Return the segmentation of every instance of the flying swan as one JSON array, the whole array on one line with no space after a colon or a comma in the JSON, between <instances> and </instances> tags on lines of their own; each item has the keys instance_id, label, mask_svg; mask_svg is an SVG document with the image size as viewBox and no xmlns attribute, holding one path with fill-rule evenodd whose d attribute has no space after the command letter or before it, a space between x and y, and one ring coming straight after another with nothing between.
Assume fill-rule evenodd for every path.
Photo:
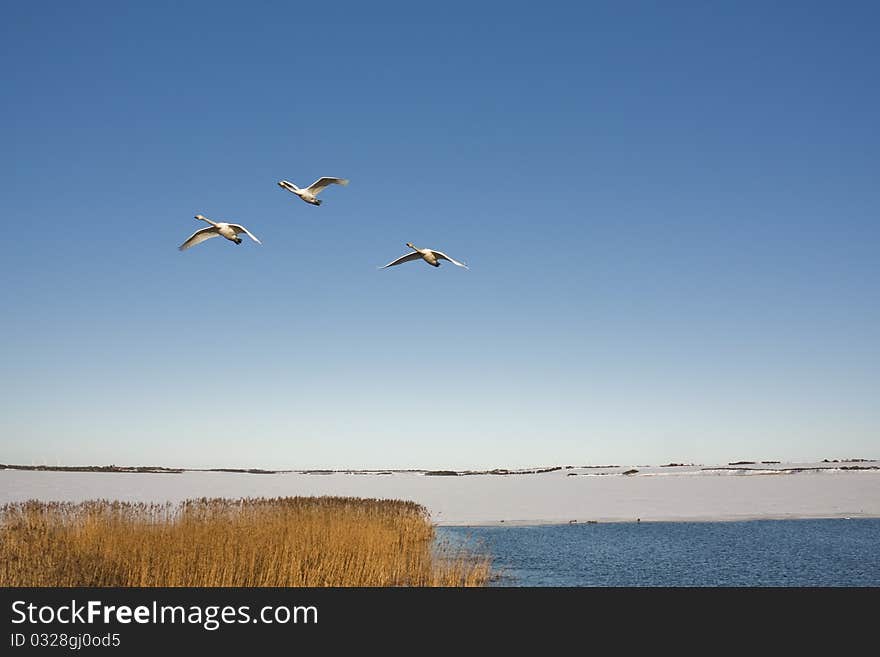
<instances>
[{"instance_id":1,"label":"flying swan","mask_svg":"<svg viewBox=\"0 0 880 657\"><path fill-rule=\"evenodd\" d=\"M209 223L210 226L199 230L192 234L184 243L179 246L179 250L183 251L206 240L217 236L221 236L237 244L241 244L242 240L237 235L243 233L259 244L262 243L242 225L231 223L215 222L198 213L194 218Z\"/></svg>"},{"instance_id":2,"label":"flying swan","mask_svg":"<svg viewBox=\"0 0 880 657\"><path fill-rule=\"evenodd\" d=\"M348 185L349 180L335 177L321 177L309 186L305 188L300 188L288 181L282 180L276 183L281 187L300 197L303 201L317 206L321 205L322 201L316 197L322 190L331 184L338 184L344 186Z\"/></svg>"},{"instance_id":3,"label":"flying swan","mask_svg":"<svg viewBox=\"0 0 880 657\"><path fill-rule=\"evenodd\" d=\"M430 265L437 267L441 266L439 260L447 260L458 266L468 269L466 264L459 262L439 251L431 249L420 249L416 247L410 242L405 245L414 250L414 252L404 255L380 268L385 268L401 264L407 262L422 259Z\"/></svg>"}]
</instances>

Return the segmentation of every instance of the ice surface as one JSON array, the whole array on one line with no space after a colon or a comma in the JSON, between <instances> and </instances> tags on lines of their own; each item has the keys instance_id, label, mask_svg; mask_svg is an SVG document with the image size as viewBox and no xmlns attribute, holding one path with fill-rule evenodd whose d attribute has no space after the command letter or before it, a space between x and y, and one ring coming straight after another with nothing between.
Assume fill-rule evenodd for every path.
<instances>
[{"instance_id":1,"label":"ice surface","mask_svg":"<svg viewBox=\"0 0 880 657\"><path fill-rule=\"evenodd\" d=\"M395 472L391 474L309 474L301 473L257 474L193 471L171 474L68 472L0 470L0 503L30 499L76 501L99 498L135 501L174 501L196 497L236 497L312 495L332 495L413 500L426 506L437 524L528 524L600 521L673 521L856 517L880 517L880 472L878 460L873 462L718 466L626 466L603 468L569 468L538 474L431 476L416 472ZM840 467L854 465L867 469L845 470ZM639 470L634 474L621 474L632 469Z\"/></svg>"}]
</instances>

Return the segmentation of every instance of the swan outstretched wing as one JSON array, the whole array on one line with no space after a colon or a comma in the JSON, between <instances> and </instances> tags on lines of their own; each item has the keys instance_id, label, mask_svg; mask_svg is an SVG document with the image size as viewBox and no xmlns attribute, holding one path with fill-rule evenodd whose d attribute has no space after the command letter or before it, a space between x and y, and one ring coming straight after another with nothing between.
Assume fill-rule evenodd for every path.
<instances>
[{"instance_id":1,"label":"swan outstretched wing","mask_svg":"<svg viewBox=\"0 0 880 657\"><path fill-rule=\"evenodd\" d=\"M191 235L184 243L179 246L179 250L182 251L199 244L208 239L218 236L219 234L215 226L211 226L198 230Z\"/></svg>"},{"instance_id":2,"label":"swan outstretched wing","mask_svg":"<svg viewBox=\"0 0 880 657\"><path fill-rule=\"evenodd\" d=\"M334 177L321 177L307 188L310 193L316 195L326 187L332 184L338 184L344 186L348 184L350 180Z\"/></svg>"},{"instance_id":3,"label":"swan outstretched wing","mask_svg":"<svg viewBox=\"0 0 880 657\"><path fill-rule=\"evenodd\" d=\"M251 239L259 244L261 244L260 240L258 239L243 226L236 224L228 224L234 230L236 234L244 233L248 235Z\"/></svg>"},{"instance_id":4,"label":"swan outstretched wing","mask_svg":"<svg viewBox=\"0 0 880 657\"><path fill-rule=\"evenodd\" d=\"M414 260L421 259L421 254L417 252L412 252L407 254L406 254L380 268L385 268L397 265Z\"/></svg>"},{"instance_id":5,"label":"swan outstretched wing","mask_svg":"<svg viewBox=\"0 0 880 657\"><path fill-rule=\"evenodd\" d=\"M470 268L467 265L461 262L457 261L443 253L432 249L432 251L437 258L444 259L449 261L456 265L468 269Z\"/></svg>"}]
</instances>

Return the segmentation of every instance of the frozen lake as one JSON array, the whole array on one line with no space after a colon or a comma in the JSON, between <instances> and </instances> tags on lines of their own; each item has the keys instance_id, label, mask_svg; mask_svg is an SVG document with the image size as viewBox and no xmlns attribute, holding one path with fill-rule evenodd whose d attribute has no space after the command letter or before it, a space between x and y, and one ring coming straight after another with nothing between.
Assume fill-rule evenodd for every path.
<instances>
[{"instance_id":1,"label":"frozen lake","mask_svg":"<svg viewBox=\"0 0 880 657\"><path fill-rule=\"evenodd\" d=\"M430 476L420 472L307 474L299 472L266 474L190 471L162 474L0 470L0 503L31 499L74 501L100 498L133 501L175 501L196 497L256 497L332 495L413 500L427 507L434 522L443 525L541 524L578 522L687 521L814 518L880 517L880 461L852 463L768 464L669 467L653 466L627 466L600 468L568 468L537 474ZM633 468L639 472L624 475Z\"/></svg>"}]
</instances>

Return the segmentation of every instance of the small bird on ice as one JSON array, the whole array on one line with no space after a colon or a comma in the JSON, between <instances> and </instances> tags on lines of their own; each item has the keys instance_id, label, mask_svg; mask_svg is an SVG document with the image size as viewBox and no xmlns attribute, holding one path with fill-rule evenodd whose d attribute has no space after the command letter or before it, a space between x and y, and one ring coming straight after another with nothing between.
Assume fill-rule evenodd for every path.
<instances>
[{"instance_id":1,"label":"small bird on ice","mask_svg":"<svg viewBox=\"0 0 880 657\"><path fill-rule=\"evenodd\" d=\"M439 260L447 260L458 266L470 269L467 265L454 259L439 251L431 249L421 249L416 247L411 243L405 244L414 251L397 259L380 268L385 268L401 264L407 262L422 259L430 265L437 267L441 266Z\"/></svg>"},{"instance_id":2,"label":"small bird on ice","mask_svg":"<svg viewBox=\"0 0 880 657\"><path fill-rule=\"evenodd\" d=\"M321 205L322 201L316 197L323 189L332 184L338 184L344 186L348 185L349 180L347 179L332 177L321 177L306 188L300 188L288 181L282 180L277 183L279 186L296 195L304 201L317 206Z\"/></svg>"},{"instance_id":3,"label":"small bird on ice","mask_svg":"<svg viewBox=\"0 0 880 657\"><path fill-rule=\"evenodd\" d=\"M194 219L207 222L211 225L199 230L192 234L184 243L179 246L179 250L183 251L206 240L217 236L221 236L239 245L243 240L237 236L242 233L246 234L254 241L261 245L261 242L243 226L238 224L221 222L215 222L200 214L196 214Z\"/></svg>"}]
</instances>

